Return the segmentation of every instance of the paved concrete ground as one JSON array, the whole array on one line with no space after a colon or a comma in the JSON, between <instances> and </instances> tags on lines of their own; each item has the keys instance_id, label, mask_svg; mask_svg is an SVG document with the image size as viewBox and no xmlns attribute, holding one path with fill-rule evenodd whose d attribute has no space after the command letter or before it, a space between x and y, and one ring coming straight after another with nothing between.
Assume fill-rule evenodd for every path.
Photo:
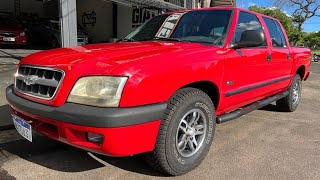
<instances>
[{"instance_id":1,"label":"paved concrete ground","mask_svg":"<svg viewBox=\"0 0 320 180\"><path fill-rule=\"evenodd\" d=\"M234 121L228 122L217 126L214 142L206 159L197 169L183 176L178 177L164 177L170 179L282 179L316 179L320 179L320 79L320 64L313 63L311 78L303 84L303 98L297 111L293 113L276 112L272 104L260 110L255 111ZM92 155L84 151L55 142L44 137L35 137L33 144L26 141L14 130L0 131L0 179L78 179L162 179L164 176L151 169L139 156L120 158L114 158L97 155Z\"/></svg>"}]
</instances>

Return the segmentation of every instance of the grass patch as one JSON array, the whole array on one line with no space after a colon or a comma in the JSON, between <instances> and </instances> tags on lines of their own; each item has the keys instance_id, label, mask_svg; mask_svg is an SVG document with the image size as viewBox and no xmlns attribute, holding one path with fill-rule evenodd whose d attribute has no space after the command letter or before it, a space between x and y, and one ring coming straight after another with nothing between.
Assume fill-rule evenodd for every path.
<instances>
[{"instance_id":1,"label":"grass patch","mask_svg":"<svg viewBox=\"0 0 320 180\"><path fill-rule=\"evenodd\" d=\"M320 50L314 50L313 49L312 54L320 54Z\"/></svg>"}]
</instances>

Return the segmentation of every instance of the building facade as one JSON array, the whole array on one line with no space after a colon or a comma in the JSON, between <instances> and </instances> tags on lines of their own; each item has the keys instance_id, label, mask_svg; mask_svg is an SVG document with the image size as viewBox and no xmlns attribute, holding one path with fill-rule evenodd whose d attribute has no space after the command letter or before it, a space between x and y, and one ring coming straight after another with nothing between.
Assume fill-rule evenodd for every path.
<instances>
[{"instance_id":1,"label":"building facade","mask_svg":"<svg viewBox=\"0 0 320 180\"><path fill-rule=\"evenodd\" d=\"M91 43L95 43L108 42L113 41L115 37L119 39L124 37L136 28L151 18L164 12L181 9L187 9L203 7L204 3L209 3L210 6L215 6L228 5L235 6L235 0L2 0L0 3L0 11L8 11L17 16L27 18L31 16L40 19L44 19L59 20L60 26L62 46L64 47L77 45L77 29L80 28L88 33L89 41Z\"/></svg>"}]
</instances>

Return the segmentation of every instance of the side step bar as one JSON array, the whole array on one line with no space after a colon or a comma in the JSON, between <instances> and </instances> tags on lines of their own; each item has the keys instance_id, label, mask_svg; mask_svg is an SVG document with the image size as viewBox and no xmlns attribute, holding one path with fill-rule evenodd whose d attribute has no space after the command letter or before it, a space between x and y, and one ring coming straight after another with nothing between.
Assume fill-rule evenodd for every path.
<instances>
[{"instance_id":1,"label":"side step bar","mask_svg":"<svg viewBox=\"0 0 320 180\"><path fill-rule=\"evenodd\" d=\"M217 123L219 124L235 119L253 111L261 108L273 102L283 98L289 95L289 91L285 91L285 92L280 93L273 96L256 102L244 107L244 108L236 110L232 112L221 115L217 117Z\"/></svg>"}]
</instances>

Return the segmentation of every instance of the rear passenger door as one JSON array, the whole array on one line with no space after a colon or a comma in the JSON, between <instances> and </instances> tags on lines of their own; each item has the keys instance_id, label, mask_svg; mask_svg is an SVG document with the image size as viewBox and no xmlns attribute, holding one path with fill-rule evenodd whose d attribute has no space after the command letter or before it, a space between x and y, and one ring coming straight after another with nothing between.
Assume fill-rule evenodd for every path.
<instances>
[{"instance_id":1,"label":"rear passenger door","mask_svg":"<svg viewBox=\"0 0 320 180\"><path fill-rule=\"evenodd\" d=\"M293 61L290 55L289 45L287 43L282 29L278 21L266 17L262 17L268 29L272 47L271 50L271 55L270 64L272 65L273 69L270 74L272 78L284 78L288 77L291 73L293 62ZM284 88L282 87L278 86L280 87L278 88ZM282 85L285 87L285 84Z\"/></svg>"}]
</instances>

